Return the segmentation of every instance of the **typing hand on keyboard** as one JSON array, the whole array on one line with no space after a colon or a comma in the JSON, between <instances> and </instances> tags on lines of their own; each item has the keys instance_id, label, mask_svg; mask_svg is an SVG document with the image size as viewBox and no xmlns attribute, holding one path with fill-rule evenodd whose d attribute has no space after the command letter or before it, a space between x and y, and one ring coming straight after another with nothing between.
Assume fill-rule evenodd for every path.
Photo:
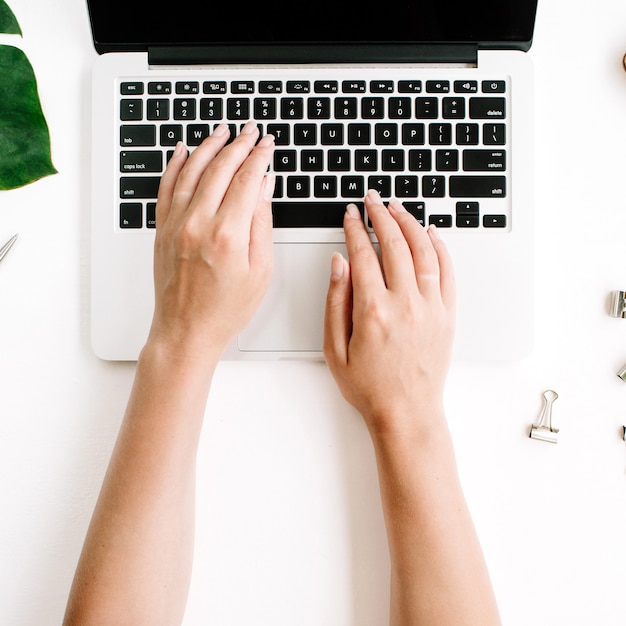
<instances>
[{"instance_id":1,"label":"typing hand on keyboard","mask_svg":"<svg viewBox=\"0 0 626 626\"><path fill-rule=\"evenodd\" d=\"M259 132L255 124L247 124L234 141L226 146L229 136L228 128L221 124L188 158L182 144L177 145L161 182L156 209L156 231L154 268L155 290L155 311L149 339L185 356L217 359L230 340L245 326L255 311L269 283L272 270L272 237L271 198L273 190L273 175L265 175L274 149L273 136L267 135L256 144Z\"/></svg>"}]
</instances>

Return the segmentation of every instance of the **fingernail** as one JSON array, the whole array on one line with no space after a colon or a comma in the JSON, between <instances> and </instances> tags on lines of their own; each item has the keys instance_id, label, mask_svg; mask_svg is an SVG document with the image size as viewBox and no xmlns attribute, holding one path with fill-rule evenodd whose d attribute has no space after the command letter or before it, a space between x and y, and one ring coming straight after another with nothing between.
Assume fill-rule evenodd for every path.
<instances>
[{"instance_id":1,"label":"fingernail","mask_svg":"<svg viewBox=\"0 0 626 626\"><path fill-rule=\"evenodd\" d=\"M332 281L337 281L342 278L344 273L345 263L343 255L336 251L334 251L331 260L331 272L330 277Z\"/></svg>"},{"instance_id":2,"label":"fingernail","mask_svg":"<svg viewBox=\"0 0 626 626\"><path fill-rule=\"evenodd\" d=\"M182 141L178 141L176 144L174 151L172 156L173 156L177 157L182 155L184 151L184 145Z\"/></svg>"},{"instance_id":3,"label":"fingernail","mask_svg":"<svg viewBox=\"0 0 626 626\"><path fill-rule=\"evenodd\" d=\"M438 230L434 224L430 224L428 228L428 232L434 240L441 240L441 238L440 234Z\"/></svg>"},{"instance_id":4,"label":"fingernail","mask_svg":"<svg viewBox=\"0 0 626 626\"><path fill-rule=\"evenodd\" d=\"M266 147L264 146L269 146L273 144L275 140L274 135L270 134L266 134L261 138L257 144L257 146Z\"/></svg>"},{"instance_id":5,"label":"fingernail","mask_svg":"<svg viewBox=\"0 0 626 626\"><path fill-rule=\"evenodd\" d=\"M346 208L346 211L349 216L356 219L361 219L361 214L356 205L352 203L349 203Z\"/></svg>"},{"instance_id":6,"label":"fingernail","mask_svg":"<svg viewBox=\"0 0 626 626\"><path fill-rule=\"evenodd\" d=\"M272 200L275 187L276 178L275 173L271 172L265 175L265 185L263 190L263 194L264 200L268 201Z\"/></svg>"},{"instance_id":7,"label":"fingernail","mask_svg":"<svg viewBox=\"0 0 626 626\"><path fill-rule=\"evenodd\" d=\"M394 198L389 202L389 203L388 207L395 211L399 213L404 212L406 212L406 208L404 206L398 199Z\"/></svg>"},{"instance_id":8,"label":"fingernail","mask_svg":"<svg viewBox=\"0 0 626 626\"><path fill-rule=\"evenodd\" d=\"M370 189L369 191L368 189L368 196L374 201L378 203L382 203L382 199L378 191L374 189Z\"/></svg>"},{"instance_id":9,"label":"fingernail","mask_svg":"<svg viewBox=\"0 0 626 626\"><path fill-rule=\"evenodd\" d=\"M225 135L229 130L228 126L224 123L220 124L213 130L212 135L216 136L217 137Z\"/></svg>"},{"instance_id":10,"label":"fingernail","mask_svg":"<svg viewBox=\"0 0 626 626\"><path fill-rule=\"evenodd\" d=\"M249 122L244 125L245 126L241 129L240 134L253 134L258 128L257 124L254 122Z\"/></svg>"}]
</instances>

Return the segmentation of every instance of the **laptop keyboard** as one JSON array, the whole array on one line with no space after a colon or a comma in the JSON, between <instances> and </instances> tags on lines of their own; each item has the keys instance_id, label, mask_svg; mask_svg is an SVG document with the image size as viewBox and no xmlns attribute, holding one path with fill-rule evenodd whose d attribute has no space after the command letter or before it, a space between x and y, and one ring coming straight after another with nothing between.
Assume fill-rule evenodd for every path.
<instances>
[{"instance_id":1,"label":"laptop keyboard","mask_svg":"<svg viewBox=\"0 0 626 626\"><path fill-rule=\"evenodd\" d=\"M346 204L353 201L363 210L362 199L369 188L377 189L385 200L395 197L423 224L458 230L507 229L510 223L507 105L508 80L496 77L481 79L362 79L357 76L340 80L278 79L231 80L181 79L136 80L128 78L119 83L119 228L124 229L149 229L155 227L155 205L160 176L179 139L193 151L218 123L228 123L233 137L246 122L256 120L262 133L275 135L276 147L272 167L277 177L273 203L274 228L296 228L341 227Z\"/></svg>"}]
</instances>

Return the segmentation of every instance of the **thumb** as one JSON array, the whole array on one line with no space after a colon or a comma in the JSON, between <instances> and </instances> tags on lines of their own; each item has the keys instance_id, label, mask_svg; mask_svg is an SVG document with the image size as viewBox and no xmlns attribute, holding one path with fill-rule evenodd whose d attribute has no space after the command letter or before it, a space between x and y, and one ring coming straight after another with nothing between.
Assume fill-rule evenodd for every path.
<instances>
[{"instance_id":1,"label":"thumb","mask_svg":"<svg viewBox=\"0 0 626 626\"><path fill-rule=\"evenodd\" d=\"M330 283L327 295L324 322L324 355L331 366L336 363L347 364L348 346L352 329L352 289L349 262L338 252L334 252L331 261Z\"/></svg>"}]
</instances>

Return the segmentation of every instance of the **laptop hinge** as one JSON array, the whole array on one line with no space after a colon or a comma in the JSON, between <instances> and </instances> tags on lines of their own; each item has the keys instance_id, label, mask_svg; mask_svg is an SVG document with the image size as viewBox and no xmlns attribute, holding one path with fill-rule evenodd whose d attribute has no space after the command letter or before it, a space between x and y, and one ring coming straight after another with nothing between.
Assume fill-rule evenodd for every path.
<instances>
[{"instance_id":1,"label":"laptop hinge","mask_svg":"<svg viewBox=\"0 0 626 626\"><path fill-rule=\"evenodd\" d=\"M171 46L148 47L148 60L150 65L196 65L219 64L275 64L344 63L455 63L476 65L478 46L465 44L367 44L360 45L347 44L319 44L315 45L249 45Z\"/></svg>"}]
</instances>

